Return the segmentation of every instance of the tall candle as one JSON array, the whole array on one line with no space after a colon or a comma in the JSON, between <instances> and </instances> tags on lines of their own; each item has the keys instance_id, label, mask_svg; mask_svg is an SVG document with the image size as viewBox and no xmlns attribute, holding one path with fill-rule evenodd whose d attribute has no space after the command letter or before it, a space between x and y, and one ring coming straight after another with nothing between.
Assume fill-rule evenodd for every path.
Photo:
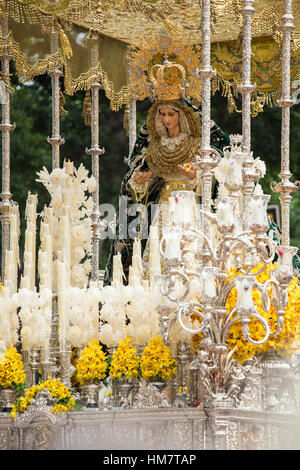
<instances>
[{"instance_id":1,"label":"tall candle","mask_svg":"<svg viewBox=\"0 0 300 470\"><path fill-rule=\"evenodd\" d=\"M6 286L8 280L10 283L12 280L12 275L13 257L13 251L11 250L6 250L5 257L5 269L4 282Z\"/></svg>"},{"instance_id":2,"label":"tall candle","mask_svg":"<svg viewBox=\"0 0 300 470\"><path fill-rule=\"evenodd\" d=\"M159 237L159 229L157 225L153 225L150 227L149 242L149 254L150 274L150 278L151 284L154 280L154 277L161 274L161 267L160 250L159 246L160 242Z\"/></svg>"},{"instance_id":3,"label":"tall candle","mask_svg":"<svg viewBox=\"0 0 300 470\"><path fill-rule=\"evenodd\" d=\"M64 165L67 173L69 174L73 174L74 169L74 165L72 161L68 160L67 160Z\"/></svg>"},{"instance_id":4,"label":"tall candle","mask_svg":"<svg viewBox=\"0 0 300 470\"><path fill-rule=\"evenodd\" d=\"M113 256L113 282L115 286L124 284L123 283L123 271L121 258L121 254L119 253Z\"/></svg>"},{"instance_id":5,"label":"tall candle","mask_svg":"<svg viewBox=\"0 0 300 470\"><path fill-rule=\"evenodd\" d=\"M205 268L202 275L203 283L203 294L207 296L212 298L216 297L217 294L215 282L215 278L213 269Z\"/></svg>"},{"instance_id":6,"label":"tall candle","mask_svg":"<svg viewBox=\"0 0 300 470\"><path fill-rule=\"evenodd\" d=\"M136 238L134 241L133 246L132 265L135 274L140 281L142 280L143 274L143 270L141 254L141 240Z\"/></svg>"},{"instance_id":7,"label":"tall candle","mask_svg":"<svg viewBox=\"0 0 300 470\"><path fill-rule=\"evenodd\" d=\"M66 286L66 268L64 262L59 261L57 262L58 274L58 307L59 329L59 342L61 351L66 351L67 322L68 323L67 317L66 304L66 299L64 294L64 290Z\"/></svg>"},{"instance_id":8,"label":"tall candle","mask_svg":"<svg viewBox=\"0 0 300 470\"><path fill-rule=\"evenodd\" d=\"M253 303L252 291L254 283L257 282L255 278L248 276L241 276L233 278L237 289L237 299L236 306L237 310L242 308L243 309L250 309L254 308Z\"/></svg>"},{"instance_id":9,"label":"tall candle","mask_svg":"<svg viewBox=\"0 0 300 470\"><path fill-rule=\"evenodd\" d=\"M163 237L161 241L161 247L162 245L163 240L165 240L165 250L163 254L164 258L167 260L171 260L176 259L181 260L181 250L180 246L181 238L180 233L178 230L174 230L171 228L166 228L164 231Z\"/></svg>"},{"instance_id":10,"label":"tall candle","mask_svg":"<svg viewBox=\"0 0 300 470\"><path fill-rule=\"evenodd\" d=\"M70 245L71 245L70 234L70 208L66 206L63 206L63 215L60 220L61 220L62 247L61 245L61 247L64 253L64 259L66 271L66 286L69 287L70 285L71 260Z\"/></svg>"},{"instance_id":11,"label":"tall candle","mask_svg":"<svg viewBox=\"0 0 300 470\"><path fill-rule=\"evenodd\" d=\"M30 289L30 284L29 277L23 275L21 279L20 288L23 289Z\"/></svg>"}]
</instances>

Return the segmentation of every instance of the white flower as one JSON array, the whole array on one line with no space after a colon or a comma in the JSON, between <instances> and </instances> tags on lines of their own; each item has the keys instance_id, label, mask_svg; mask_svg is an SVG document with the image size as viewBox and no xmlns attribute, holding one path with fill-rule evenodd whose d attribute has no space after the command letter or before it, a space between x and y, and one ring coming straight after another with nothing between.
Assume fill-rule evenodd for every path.
<instances>
[{"instance_id":1,"label":"white flower","mask_svg":"<svg viewBox=\"0 0 300 470\"><path fill-rule=\"evenodd\" d=\"M90 193L94 192L96 188L97 182L94 176L93 175L89 178L87 186L88 190Z\"/></svg>"},{"instance_id":2,"label":"white flower","mask_svg":"<svg viewBox=\"0 0 300 470\"><path fill-rule=\"evenodd\" d=\"M84 224L77 224L77 225L73 227L73 235L75 239L83 242L85 241L86 233L86 228Z\"/></svg>"},{"instance_id":3,"label":"white flower","mask_svg":"<svg viewBox=\"0 0 300 470\"><path fill-rule=\"evenodd\" d=\"M89 258L85 260L84 263L82 263L83 268L86 274L87 274L88 276L91 271L91 261Z\"/></svg>"},{"instance_id":4,"label":"white flower","mask_svg":"<svg viewBox=\"0 0 300 470\"><path fill-rule=\"evenodd\" d=\"M5 342L2 340L0 340L0 363L3 362L1 363L5 362L5 359L4 354L6 349Z\"/></svg>"},{"instance_id":5,"label":"white flower","mask_svg":"<svg viewBox=\"0 0 300 470\"><path fill-rule=\"evenodd\" d=\"M38 182L40 182L42 183L46 186L50 184L50 175L46 167L42 167L44 168L39 172L37 172L37 174L39 177L40 178L35 180Z\"/></svg>"},{"instance_id":6,"label":"white flower","mask_svg":"<svg viewBox=\"0 0 300 470\"><path fill-rule=\"evenodd\" d=\"M24 289L20 289L18 293L18 301L20 306L33 306L37 304L37 297L35 292L25 288Z\"/></svg>"},{"instance_id":7,"label":"white flower","mask_svg":"<svg viewBox=\"0 0 300 470\"><path fill-rule=\"evenodd\" d=\"M73 266L71 272L72 285L78 286L79 287L83 287L83 286L87 279L86 280L86 275L82 265L77 265Z\"/></svg>"},{"instance_id":8,"label":"white flower","mask_svg":"<svg viewBox=\"0 0 300 470\"><path fill-rule=\"evenodd\" d=\"M22 330L21 328L22 346L24 350L29 350L31 345L31 341L32 331L30 327L28 326L23 326Z\"/></svg>"},{"instance_id":9,"label":"white flower","mask_svg":"<svg viewBox=\"0 0 300 470\"><path fill-rule=\"evenodd\" d=\"M254 161L254 167L261 172L261 174L260 178L263 178L265 176L266 170L266 165L264 161L262 161L258 156Z\"/></svg>"},{"instance_id":10,"label":"white flower","mask_svg":"<svg viewBox=\"0 0 300 470\"><path fill-rule=\"evenodd\" d=\"M110 324L105 324L101 326L100 331L100 340L101 342L109 347L110 347L114 344L115 344L113 336L113 330Z\"/></svg>"},{"instance_id":11,"label":"white flower","mask_svg":"<svg viewBox=\"0 0 300 470\"><path fill-rule=\"evenodd\" d=\"M83 208L83 212L87 215L90 216L92 213L94 206L93 198L91 197L89 197L84 203L85 211Z\"/></svg>"},{"instance_id":12,"label":"white flower","mask_svg":"<svg viewBox=\"0 0 300 470\"><path fill-rule=\"evenodd\" d=\"M55 186L63 184L67 175L64 169L58 168L54 168L50 175L50 183Z\"/></svg>"},{"instance_id":13,"label":"white flower","mask_svg":"<svg viewBox=\"0 0 300 470\"><path fill-rule=\"evenodd\" d=\"M50 303L52 300L52 292L51 290L47 288L43 288L39 293L39 302L41 306Z\"/></svg>"},{"instance_id":14,"label":"white flower","mask_svg":"<svg viewBox=\"0 0 300 470\"><path fill-rule=\"evenodd\" d=\"M76 325L72 325L69 332L69 339L71 344L75 347L79 347L82 345L81 340L82 334L81 329Z\"/></svg>"},{"instance_id":15,"label":"white flower","mask_svg":"<svg viewBox=\"0 0 300 470\"><path fill-rule=\"evenodd\" d=\"M83 246L76 246L72 251L72 258L74 262L74 263L78 263L83 259L85 255L85 250L81 247Z\"/></svg>"},{"instance_id":16,"label":"white flower","mask_svg":"<svg viewBox=\"0 0 300 470\"><path fill-rule=\"evenodd\" d=\"M215 177L219 182L224 182L226 177L226 175L228 170L229 162L227 158L223 158L219 163L217 167L214 169Z\"/></svg>"},{"instance_id":17,"label":"white flower","mask_svg":"<svg viewBox=\"0 0 300 470\"><path fill-rule=\"evenodd\" d=\"M74 172L77 179L80 182L84 181L88 176L88 172L84 167L82 163L77 170L76 167L74 171Z\"/></svg>"}]
</instances>

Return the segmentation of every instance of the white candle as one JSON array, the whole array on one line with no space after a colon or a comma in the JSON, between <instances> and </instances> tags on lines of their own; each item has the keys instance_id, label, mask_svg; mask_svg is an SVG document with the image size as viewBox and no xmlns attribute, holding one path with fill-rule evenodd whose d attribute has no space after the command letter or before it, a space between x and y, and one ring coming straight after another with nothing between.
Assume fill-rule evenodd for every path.
<instances>
[{"instance_id":1,"label":"white candle","mask_svg":"<svg viewBox=\"0 0 300 470\"><path fill-rule=\"evenodd\" d=\"M171 193L174 200L174 216L173 223L182 227L187 227L191 225L193 221L193 206L195 202L195 196L193 192L189 191L176 191ZM172 209L173 212L173 206Z\"/></svg>"},{"instance_id":2,"label":"white candle","mask_svg":"<svg viewBox=\"0 0 300 470\"><path fill-rule=\"evenodd\" d=\"M268 225L267 216L267 205L270 199L270 195L253 195L249 203L249 207L251 214L251 225L253 224L264 225Z\"/></svg>"},{"instance_id":3,"label":"white candle","mask_svg":"<svg viewBox=\"0 0 300 470\"><path fill-rule=\"evenodd\" d=\"M236 306L237 310L240 309L253 309L254 307L253 303L252 292L253 286L256 281L255 278L247 276L242 276L234 278L234 280L237 290L237 301Z\"/></svg>"},{"instance_id":4,"label":"white candle","mask_svg":"<svg viewBox=\"0 0 300 470\"><path fill-rule=\"evenodd\" d=\"M228 168L225 179L225 184L229 185L230 186L235 185L239 185L239 186L243 184L242 171L241 164L237 159L233 158L232 157L229 161Z\"/></svg>"},{"instance_id":5,"label":"white candle","mask_svg":"<svg viewBox=\"0 0 300 470\"><path fill-rule=\"evenodd\" d=\"M216 289L214 273L212 271L208 270L204 270L203 273L202 277L203 281L203 294L207 296L212 298L216 297L217 293Z\"/></svg>"},{"instance_id":6,"label":"white candle","mask_svg":"<svg viewBox=\"0 0 300 470\"><path fill-rule=\"evenodd\" d=\"M122 285L123 283L123 271L121 258L121 254L119 253L113 256L113 281L114 285Z\"/></svg>"},{"instance_id":7,"label":"white candle","mask_svg":"<svg viewBox=\"0 0 300 470\"><path fill-rule=\"evenodd\" d=\"M150 272L150 276L151 284L154 280L154 277L161 274L161 269L160 250L159 246L160 242L159 237L159 231L158 226L153 225L150 227L149 242L149 256Z\"/></svg>"},{"instance_id":8,"label":"white candle","mask_svg":"<svg viewBox=\"0 0 300 470\"><path fill-rule=\"evenodd\" d=\"M63 192L63 202L65 206L71 206L72 199L71 182L71 177L69 176L68 175L65 181L65 186Z\"/></svg>"},{"instance_id":9,"label":"white candle","mask_svg":"<svg viewBox=\"0 0 300 470\"><path fill-rule=\"evenodd\" d=\"M69 160L67 160L64 165L67 173L69 174L73 174L74 168L74 163Z\"/></svg>"},{"instance_id":10,"label":"white candle","mask_svg":"<svg viewBox=\"0 0 300 470\"><path fill-rule=\"evenodd\" d=\"M32 252L33 242L33 231L28 228L27 228L25 232L25 252L31 253Z\"/></svg>"},{"instance_id":11,"label":"white candle","mask_svg":"<svg viewBox=\"0 0 300 470\"><path fill-rule=\"evenodd\" d=\"M71 267L71 258L70 247L71 243L70 236L70 208L63 205L63 215L60 220L61 220L61 225L62 243L61 247L64 253L64 259L66 271L66 286L69 287L71 278L70 279Z\"/></svg>"},{"instance_id":12,"label":"white candle","mask_svg":"<svg viewBox=\"0 0 300 470\"><path fill-rule=\"evenodd\" d=\"M180 246L181 238L180 233L176 230L169 229L164 231L164 233L163 237L161 241L165 240L165 250L163 254L164 258L167 260L178 259L180 262L181 258L181 250Z\"/></svg>"},{"instance_id":13,"label":"white candle","mask_svg":"<svg viewBox=\"0 0 300 470\"><path fill-rule=\"evenodd\" d=\"M45 236L44 250L46 255L45 258L44 262L47 264L49 272L49 278L52 286L53 268L53 248L52 235L49 233L48 232Z\"/></svg>"},{"instance_id":14,"label":"white candle","mask_svg":"<svg viewBox=\"0 0 300 470\"><path fill-rule=\"evenodd\" d=\"M68 322L67 318L66 303L66 299L64 294L64 290L66 286L66 268L65 263L59 261L57 262L58 274L58 307L59 329L59 337L60 351L66 351L66 342Z\"/></svg>"},{"instance_id":15,"label":"white candle","mask_svg":"<svg viewBox=\"0 0 300 470\"><path fill-rule=\"evenodd\" d=\"M175 202L174 197L170 196L172 197L169 197L169 204L168 208L169 214L169 224L171 227L174 223L175 204ZM150 229L151 231L151 228Z\"/></svg>"},{"instance_id":16,"label":"white candle","mask_svg":"<svg viewBox=\"0 0 300 470\"><path fill-rule=\"evenodd\" d=\"M28 276L22 276L20 286L21 289L30 289L30 285L29 278Z\"/></svg>"},{"instance_id":17,"label":"white candle","mask_svg":"<svg viewBox=\"0 0 300 470\"><path fill-rule=\"evenodd\" d=\"M130 286L134 287L140 284L139 279L133 265L131 266L129 266L129 284Z\"/></svg>"},{"instance_id":18,"label":"white candle","mask_svg":"<svg viewBox=\"0 0 300 470\"><path fill-rule=\"evenodd\" d=\"M9 282L13 280L12 272L13 264L13 251L11 250L6 250L5 257L5 268L4 283L6 284L8 280Z\"/></svg>"},{"instance_id":19,"label":"white candle","mask_svg":"<svg viewBox=\"0 0 300 470\"><path fill-rule=\"evenodd\" d=\"M132 264L133 270L138 279L141 281L143 276L143 270L141 254L141 240L136 238L134 241L133 246Z\"/></svg>"}]
</instances>

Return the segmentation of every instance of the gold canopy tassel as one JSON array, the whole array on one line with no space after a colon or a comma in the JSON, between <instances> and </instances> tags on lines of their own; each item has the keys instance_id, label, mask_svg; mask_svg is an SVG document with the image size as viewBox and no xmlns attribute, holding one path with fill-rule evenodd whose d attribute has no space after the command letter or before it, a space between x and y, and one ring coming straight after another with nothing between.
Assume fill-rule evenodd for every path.
<instances>
[{"instance_id":1,"label":"gold canopy tassel","mask_svg":"<svg viewBox=\"0 0 300 470\"><path fill-rule=\"evenodd\" d=\"M125 109L123 120L123 124L127 137L129 134L129 108L128 104L126 104Z\"/></svg>"},{"instance_id":2,"label":"gold canopy tassel","mask_svg":"<svg viewBox=\"0 0 300 470\"><path fill-rule=\"evenodd\" d=\"M57 28L59 35L60 42L63 54L66 59L70 59L73 55L73 53L70 42L68 38L61 25L57 22Z\"/></svg>"},{"instance_id":3,"label":"gold canopy tassel","mask_svg":"<svg viewBox=\"0 0 300 470\"><path fill-rule=\"evenodd\" d=\"M84 122L86 126L91 126L91 99L90 92L89 88L86 92L86 93L83 105L83 109L82 114L84 118Z\"/></svg>"}]
</instances>

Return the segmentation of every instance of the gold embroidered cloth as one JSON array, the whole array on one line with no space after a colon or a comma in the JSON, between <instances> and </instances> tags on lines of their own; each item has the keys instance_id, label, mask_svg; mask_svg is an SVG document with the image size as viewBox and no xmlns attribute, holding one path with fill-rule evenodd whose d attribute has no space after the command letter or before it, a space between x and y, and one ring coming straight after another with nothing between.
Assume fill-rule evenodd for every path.
<instances>
[{"instance_id":1,"label":"gold embroidered cloth","mask_svg":"<svg viewBox=\"0 0 300 470\"><path fill-rule=\"evenodd\" d=\"M78 89L88 90L96 72L113 109L119 109L122 105L127 104L131 96L126 69L126 55L128 45L139 47L159 34L163 29L180 38L183 44L201 44L201 9L199 0L0 0L0 9L8 14L10 35L0 38L0 49L7 48L13 55L17 68L18 75L28 80L39 74L44 73L54 60L59 62L64 70L66 94L74 94ZM258 0L254 5L256 12L253 17L253 40L252 81L256 84L258 92L265 95L271 105L280 88L281 66L280 58L281 38L280 26L283 6L283 0ZM216 69L218 75L213 82L213 90L230 86L241 82L241 47L240 38L242 19L240 11L242 0L213 0L211 15L212 45L212 67ZM292 81L300 76L300 2L293 2L293 10L295 29L292 36ZM93 67L90 60L90 31L98 33L98 46L99 60L98 65ZM51 53L49 36L52 27L58 31L60 42L59 50L55 55Z\"/></svg>"}]
</instances>

